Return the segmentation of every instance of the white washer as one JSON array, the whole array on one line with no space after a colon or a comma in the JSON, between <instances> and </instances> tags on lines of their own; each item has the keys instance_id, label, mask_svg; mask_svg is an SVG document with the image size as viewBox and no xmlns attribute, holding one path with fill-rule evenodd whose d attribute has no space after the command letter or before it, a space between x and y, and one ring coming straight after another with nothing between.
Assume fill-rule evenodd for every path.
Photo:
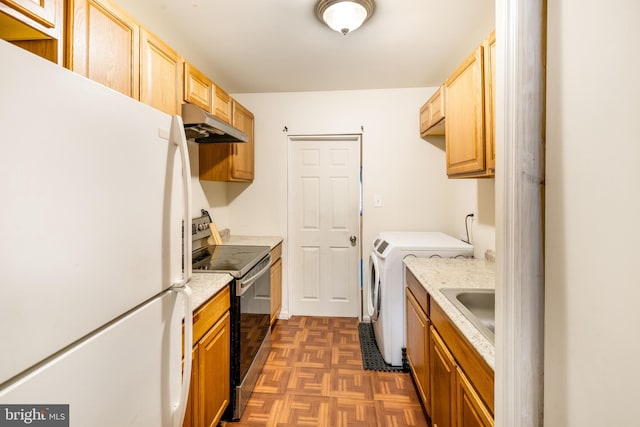
<instances>
[{"instance_id":1,"label":"white washer","mask_svg":"<svg viewBox=\"0 0 640 427\"><path fill-rule=\"evenodd\" d=\"M406 346L405 327L405 274L402 260L408 256L412 256L424 258L435 257L473 257L473 246L460 240L441 232L380 232L373 244L373 249L369 259L370 275L370 285L368 303L368 310L373 327L378 348L386 363L395 366L402 366L403 358L402 349Z\"/></svg>"}]
</instances>

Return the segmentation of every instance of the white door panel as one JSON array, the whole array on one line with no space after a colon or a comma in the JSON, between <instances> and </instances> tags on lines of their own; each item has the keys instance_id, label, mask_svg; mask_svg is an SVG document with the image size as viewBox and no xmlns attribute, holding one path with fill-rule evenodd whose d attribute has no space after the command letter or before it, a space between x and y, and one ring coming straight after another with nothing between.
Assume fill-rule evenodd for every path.
<instances>
[{"instance_id":1,"label":"white door panel","mask_svg":"<svg viewBox=\"0 0 640 427\"><path fill-rule=\"evenodd\" d=\"M326 137L290 137L291 156L290 231L292 260L291 265L292 272L290 281L292 314L358 317L360 307L359 294L359 216L360 196L359 181L360 159L360 135ZM354 246L350 240L351 235L357 238Z\"/></svg>"}]
</instances>

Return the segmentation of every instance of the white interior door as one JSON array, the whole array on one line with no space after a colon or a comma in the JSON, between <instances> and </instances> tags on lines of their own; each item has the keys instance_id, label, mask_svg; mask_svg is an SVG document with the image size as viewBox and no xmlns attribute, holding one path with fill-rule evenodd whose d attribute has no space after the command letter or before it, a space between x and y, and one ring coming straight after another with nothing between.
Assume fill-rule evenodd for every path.
<instances>
[{"instance_id":1,"label":"white interior door","mask_svg":"<svg viewBox=\"0 0 640 427\"><path fill-rule=\"evenodd\" d=\"M296 315L359 317L360 305L359 295L360 243L360 135L289 137L291 151L290 178L291 184L289 198L290 216L291 273L289 283L291 299L291 313Z\"/></svg>"}]
</instances>

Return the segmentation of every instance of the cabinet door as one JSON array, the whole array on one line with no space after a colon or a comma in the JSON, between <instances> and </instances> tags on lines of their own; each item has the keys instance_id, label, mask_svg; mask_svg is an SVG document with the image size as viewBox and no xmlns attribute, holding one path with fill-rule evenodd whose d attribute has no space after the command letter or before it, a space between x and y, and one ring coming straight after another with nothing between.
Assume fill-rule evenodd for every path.
<instances>
[{"instance_id":1,"label":"cabinet door","mask_svg":"<svg viewBox=\"0 0 640 427\"><path fill-rule=\"evenodd\" d=\"M431 419L433 427L455 427L456 403L456 365L453 357L440 337L435 328L431 327L430 361L431 365L431 385L432 407Z\"/></svg>"},{"instance_id":2,"label":"cabinet door","mask_svg":"<svg viewBox=\"0 0 640 427\"><path fill-rule=\"evenodd\" d=\"M205 427L216 426L228 405L230 394L230 321L229 312L225 312L221 319L209 330L198 344L199 381L199 412L200 426Z\"/></svg>"},{"instance_id":3,"label":"cabinet door","mask_svg":"<svg viewBox=\"0 0 640 427\"><path fill-rule=\"evenodd\" d=\"M222 120L232 125L232 106L231 97L222 89L218 86L214 84L213 114L217 117Z\"/></svg>"},{"instance_id":4,"label":"cabinet door","mask_svg":"<svg viewBox=\"0 0 640 427\"><path fill-rule=\"evenodd\" d=\"M484 86L485 106L486 164L487 172L492 176L495 171L495 96L496 78L495 57L496 43L495 30L484 43Z\"/></svg>"},{"instance_id":5,"label":"cabinet door","mask_svg":"<svg viewBox=\"0 0 640 427\"><path fill-rule=\"evenodd\" d=\"M420 397L428 413L431 414L430 372L429 359L429 348L430 322L426 315L409 289L406 289L406 355L409 365L417 386Z\"/></svg>"},{"instance_id":6,"label":"cabinet door","mask_svg":"<svg viewBox=\"0 0 640 427\"><path fill-rule=\"evenodd\" d=\"M183 424L183 427L198 427L196 421L198 418L198 391L199 387L198 380L198 370L199 366L198 359L198 347L197 345L192 348L192 369L189 396Z\"/></svg>"},{"instance_id":7,"label":"cabinet door","mask_svg":"<svg viewBox=\"0 0 640 427\"><path fill-rule=\"evenodd\" d=\"M492 416L467 378L461 370L457 368L456 376L457 378L457 422L456 427L494 427L494 421Z\"/></svg>"},{"instance_id":8,"label":"cabinet door","mask_svg":"<svg viewBox=\"0 0 640 427\"><path fill-rule=\"evenodd\" d=\"M64 44L63 29L63 12L64 4L63 0L0 0L0 39L6 40L19 47L57 64L63 64L63 48Z\"/></svg>"},{"instance_id":9,"label":"cabinet door","mask_svg":"<svg viewBox=\"0 0 640 427\"><path fill-rule=\"evenodd\" d=\"M483 95L483 49L480 45L449 78L445 84L445 100L446 118L445 122L446 144L447 174L451 176L474 173L484 172L485 168L484 100Z\"/></svg>"},{"instance_id":10,"label":"cabinet door","mask_svg":"<svg viewBox=\"0 0 640 427\"><path fill-rule=\"evenodd\" d=\"M140 101L158 109L168 114L180 114L180 107L182 100L182 59L177 53L161 40L143 28L141 32L140 91Z\"/></svg>"},{"instance_id":11,"label":"cabinet door","mask_svg":"<svg viewBox=\"0 0 640 427\"><path fill-rule=\"evenodd\" d=\"M232 145L232 160L230 174L231 180L248 182L253 181L254 177L254 118L253 114L239 103L234 100L232 101L233 109L232 117L233 119L233 126L247 134L249 140L244 143L237 143Z\"/></svg>"},{"instance_id":12,"label":"cabinet door","mask_svg":"<svg viewBox=\"0 0 640 427\"><path fill-rule=\"evenodd\" d=\"M20 19L25 18L28 20L34 21L45 28L54 28L56 25L56 9L58 0L0 0L0 10L9 12L13 16ZM4 5L14 10L17 13L11 13Z\"/></svg>"},{"instance_id":13,"label":"cabinet door","mask_svg":"<svg viewBox=\"0 0 640 427\"><path fill-rule=\"evenodd\" d=\"M209 112L212 112L212 91L213 85L210 79L186 61L184 63L184 101L198 106Z\"/></svg>"},{"instance_id":14,"label":"cabinet door","mask_svg":"<svg viewBox=\"0 0 640 427\"><path fill-rule=\"evenodd\" d=\"M421 136L423 137L431 135L437 136L441 136L445 134L444 117L445 119L445 106L444 101L445 97L444 92L444 88L442 85L424 105L420 110L421 132Z\"/></svg>"},{"instance_id":15,"label":"cabinet door","mask_svg":"<svg viewBox=\"0 0 640 427\"><path fill-rule=\"evenodd\" d=\"M270 322L272 327L278 315L281 309L282 301L282 259L278 258L272 265L270 270L271 290L271 318Z\"/></svg>"},{"instance_id":16,"label":"cabinet door","mask_svg":"<svg viewBox=\"0 0 640 427\"><path fill-rule=\"evenodd\" d=\"M139 24L131 17L111 2L107 0L69 0L69 6L73 13L71 17L72 25L72 33L67 48L70 53L68 62L70 69L91 79L135 99L139 99Z\"/></svg>"}]
</instances>

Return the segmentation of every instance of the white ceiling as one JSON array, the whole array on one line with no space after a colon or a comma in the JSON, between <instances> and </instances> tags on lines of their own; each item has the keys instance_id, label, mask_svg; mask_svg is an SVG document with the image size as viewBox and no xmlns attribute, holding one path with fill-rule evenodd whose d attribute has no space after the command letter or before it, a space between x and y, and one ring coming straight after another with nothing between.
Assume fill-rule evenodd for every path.
<instances>
[{"instance_id":1,"label":"white ceiling","mask_svg":"<svg viewBox=\"0 0 640 427\"><path fill-rule=\"evenodd\" d=\"M438 86L493 29L495 20L494 0L376 0L375 14L361 28L345 36L330 29L319 22L314 13L316 0L121 0L117 3L181 52L187 45L190 53L198 58L197 66L230 93L312 91L393 88Z\"/></svg>"}]
</instances>

